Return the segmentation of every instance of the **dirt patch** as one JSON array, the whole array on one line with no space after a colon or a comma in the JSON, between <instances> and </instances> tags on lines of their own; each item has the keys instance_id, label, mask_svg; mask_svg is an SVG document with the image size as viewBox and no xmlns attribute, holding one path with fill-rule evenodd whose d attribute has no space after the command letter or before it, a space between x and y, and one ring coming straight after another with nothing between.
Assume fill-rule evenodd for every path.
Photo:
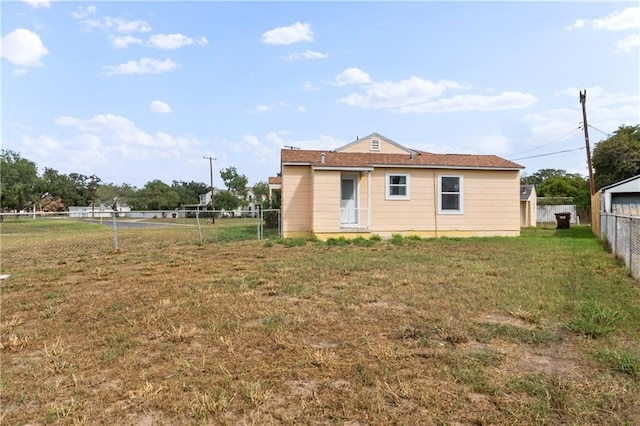
<instances>
[{"instance_id":1,"label":"dirt patch","mask_svg":"<svg viewBox=\"0 0 640 426\"><path fill-rule=\"evenodd\" d=\"M533 324L515 316L510 315L506 314L489 314L482 317L481 322L493 324L506 324L511 325L517 327L529 329L533 328Z\"/></svg>"}]
</instances>

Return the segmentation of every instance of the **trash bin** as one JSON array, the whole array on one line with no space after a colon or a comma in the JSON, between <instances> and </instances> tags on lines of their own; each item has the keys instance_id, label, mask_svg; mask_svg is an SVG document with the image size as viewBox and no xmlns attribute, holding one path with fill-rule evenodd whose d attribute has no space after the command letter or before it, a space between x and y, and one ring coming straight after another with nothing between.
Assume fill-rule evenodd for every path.
<instances>
[{"instance_id":1,"label":"trash bin","mask_svg":"<svg viewBox=\"0 0 640 426\"><path fill-rule=\"evenodd\" d=\"M562 213L556 213L555 215L557 223L557 225L556 229L569 229L570 227L571 212L564 212Z\"/></svg>"}]
</instances>

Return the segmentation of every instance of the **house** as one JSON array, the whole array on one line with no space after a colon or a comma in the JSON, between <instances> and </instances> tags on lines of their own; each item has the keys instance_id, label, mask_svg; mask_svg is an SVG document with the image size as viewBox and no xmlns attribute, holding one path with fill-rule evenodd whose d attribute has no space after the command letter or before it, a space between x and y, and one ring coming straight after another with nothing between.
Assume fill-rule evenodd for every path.
<instances>
[{"instance_id":1,"label":"house","mask_svg":"<svg viewBox=\"0 0 640 426\"><path fill-rule=\"evenodd\" d=\"M315 237L321 239L378 235L386 239L395 234L429 237L452 236L518 236L520 231L520 165L493 155L434 154L408 148L377 133L373 133L332 151L285 149L281 150L281 200L283 237Z\"/></svg>"},{"instance_id":2,"label":"house","mask_svg":"<svg viewBox=\"0 0 640 426\"><path fill-rule=\"evenodd\" d=\"M600 189L600 207L602 212L630 216L640 216L640 175L638 175L613 184Z\"/></svg>"},{"instance_id":3,"label":"house","mask_svg":"<svg viewBox=\"0 0 640 426\"><path fill-rule=\"evenodd\" d=\"M268 177L269 197L270 200L280 200L281 196L282 184L282 176L276 176L274 177Z\"/></svg>"},{"instance_id":4,"label":"house","mask_svg":"<svg viewBox=\"0 0 640 426\"><path fill-rule=\"evenodd\" d=\"M245 216L256 217L263 199L255 196L252 189L248 187L247 190L247 194L245 200L245 204L232 211L223 211L223 214L238 217ZM208 206L211 202L211 192L209 192L199 195L199 203L198 207ZM217 211L221 209L215 205L215 196L221 193L222 190L218 188L214 188L214 207Z\"/></svg>"},{"instance_id":5,"label":"house","mask_svg":"<svg viewBox=\"0 0 640 426\"><path fill-rule=\"evenodd\" d=\"M520 185L520 221L521 227L529 227L536 226L537 222L537 197L534 185Z\"/></svg>"}]
</instances>

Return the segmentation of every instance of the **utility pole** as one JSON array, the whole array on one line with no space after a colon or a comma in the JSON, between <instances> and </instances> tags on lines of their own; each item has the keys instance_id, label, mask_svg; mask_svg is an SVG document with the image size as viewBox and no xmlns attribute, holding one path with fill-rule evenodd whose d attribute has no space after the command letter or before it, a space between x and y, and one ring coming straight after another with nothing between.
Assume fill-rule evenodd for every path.
<instances>
[{"instance_id":1,"label":"utility pole","mask_svg":"<svg viewBox=\"0 0 640 426\"><path fill-rule=\"evenodd\" d=\"M213 175L213 160L217 159L212 157L203 156L204 159L209 159L210 165L210 181L211 199L212 215L211 222L215 224L215 213L214 196Z\"/></svg>"},{"instance_id":2,"label":"utility pole","mask_svg":"<svg viewBox=\"0 0 640 426\"><path fill-rule=\"evenodd\" d=\"M585 102L586 104L586 88L584 91L580 91L580 102L582 106L583 120L583 126L585 139L586 149L588 164L590 187L591 194L592 196L596 193L595 188L595 184L593 174L592 162L590 148L590 144L589 140L587 119Z\"/></svg>"}]
</instances>

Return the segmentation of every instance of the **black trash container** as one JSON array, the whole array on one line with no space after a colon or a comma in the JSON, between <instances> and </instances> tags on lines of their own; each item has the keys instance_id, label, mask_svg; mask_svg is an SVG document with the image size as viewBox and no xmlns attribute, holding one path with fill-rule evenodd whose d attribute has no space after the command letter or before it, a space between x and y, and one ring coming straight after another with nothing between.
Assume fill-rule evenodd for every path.
<instances>
[{"instance_id":1,"label":"black trash container","mask_svg":"<svg viewBox=\"0 0 640 426\"><path fill-rule=\"evenodd\" d=\"M555 215L557 223L557 225L556 229L569 229L570 227L571 212L564 212L562 213L556 213Z\"/></svg>"}]
</instances>

